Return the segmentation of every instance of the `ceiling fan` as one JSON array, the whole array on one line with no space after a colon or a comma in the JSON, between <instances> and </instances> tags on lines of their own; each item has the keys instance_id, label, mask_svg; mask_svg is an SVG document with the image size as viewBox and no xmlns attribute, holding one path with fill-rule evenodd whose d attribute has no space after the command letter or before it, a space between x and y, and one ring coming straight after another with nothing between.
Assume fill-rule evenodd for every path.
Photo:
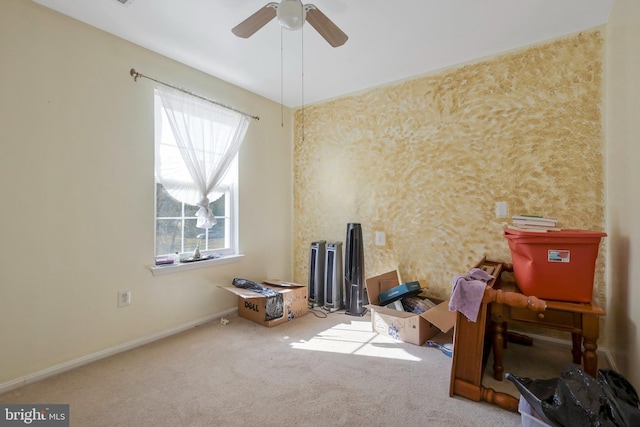
<instances>
[{"instance_id":1,"label":"ceiling fan","mask_svg":"<svg viewBox=\"0 0 640 427\"><path fill-rule=\"evenodd\" d=\"M301 28L306 20L332 47L337 47L343 45L349 37L339 28L323 13L314 4L309 4L303 5L301 0L281 0L281 3L271 2L267 4L232 29L232 31L237 37L247 38L251 36L274 18L276 17L283 28L290 30L297 30Z\"/></svg>"}]
</instances>

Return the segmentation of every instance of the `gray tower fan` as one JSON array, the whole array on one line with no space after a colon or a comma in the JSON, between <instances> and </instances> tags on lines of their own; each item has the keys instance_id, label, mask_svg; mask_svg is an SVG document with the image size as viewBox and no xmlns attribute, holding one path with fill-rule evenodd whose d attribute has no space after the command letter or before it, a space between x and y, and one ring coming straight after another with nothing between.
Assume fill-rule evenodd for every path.
<instances>
[{"instance_id":1,"label":"gray tower fan","mask_svg":"<svg viewBox=\"0 0 640 427\"><path fill-rule=\"evenodd\" d=\"M364 291L364 261L362 231L360 223L348 223L346 238L345 269L345 302L346 314L356 316L363 316L366 312L366 308L363 307Z\"/></svg>"},{"instance_id":2,"label":"gray tower fan","mask_svg":"<svg viewBox=\"0 0 640 427\"><path fill-rule=\"evenodd\" d=\"M313 306L324 306L324 281L325 261L326 241L322 240L318 241L312 242L310 248L309 270L308 291L308 301Z\"/></svg>"},{"instance_id":3,"label":"gray tower fan","mask_svg":"<svg viewBox=\"0 0 640 427\"><path fill-rule=\"evenodd\" d=\"M343 283L342 242L333 242L327 244L326 248L325 263L324 300L325 298L324 308L329 311L336 311L344 307Z\"/></svg>"}]
</instances>

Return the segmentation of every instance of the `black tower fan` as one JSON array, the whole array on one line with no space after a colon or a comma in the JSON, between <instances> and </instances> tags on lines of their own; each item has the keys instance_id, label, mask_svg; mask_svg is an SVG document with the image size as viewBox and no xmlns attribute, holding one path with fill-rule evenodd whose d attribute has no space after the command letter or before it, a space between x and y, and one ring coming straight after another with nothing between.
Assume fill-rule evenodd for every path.
<instances>
[{"instance_id":1,"label":"black tower fan","mask_svg":"<svg viewBox=\"0 0 640 427\"><path fill-rule=\"evenodd\" d=\"M345 304L346 314L356 316L361 316L365 314L366 310L363 306L364 282L364 263L363 244L361 224L357 223L349 223L347 227L345 261Z\"/></svg>"},{"instance_id":2,"label":"black tower fan","mask_svg":"<svg viewBox=\"0 0 640 427\"><path fill-rule=\"evenodd\" d=\"M309 270L308 293L308 302L313 306L323 306L324 302L325 262L326 240L320 240L311 243L310 249Z\"/></svg>"},{"instance_id":3,"label":"black tower fan","mask_svg":"<svg viewBox=\"0 0 640 427\"><path fill-rule=\"evenodd\" d=\"M342 242L331 242L326 245L324 284L324 308L331 312L338 310L344 307L344 276L342 252Z\"/></svg>"}]
</instances>

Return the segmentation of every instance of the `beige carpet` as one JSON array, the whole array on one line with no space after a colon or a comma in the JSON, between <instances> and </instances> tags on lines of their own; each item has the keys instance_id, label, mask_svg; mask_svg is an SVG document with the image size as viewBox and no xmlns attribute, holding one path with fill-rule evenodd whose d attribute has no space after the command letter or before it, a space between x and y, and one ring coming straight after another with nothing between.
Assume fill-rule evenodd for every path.
<instances>
[{"instance_id":1,"label":"beige carpet","mask_svg":"<svg viewBox=\"0 0 640 427\"><path fill-rule=\"evenodd\" d=\"M341 426L522 426L520 416L491 405L448 396L451 359L437 349L404 343L371 332L370 316L354 317L337 311L322 318L312 313L276 327L266 328L232 314L226 326L217 321L1 395L0 403L69 403L71 426ZM531 355L532 349L510 344L505 361L505 371L525 376L532 372L541 372ZM534 348L546 356L552 351L535 342ZM569 364L571 357L567 349L560 349ZM511 357L519 354L523 360L512 362ZM509 389L509 382L496 385ZM451 335L438 337L446 341ZM514 372L516 365L524 370Z\"/></svg>"}]
</instances>

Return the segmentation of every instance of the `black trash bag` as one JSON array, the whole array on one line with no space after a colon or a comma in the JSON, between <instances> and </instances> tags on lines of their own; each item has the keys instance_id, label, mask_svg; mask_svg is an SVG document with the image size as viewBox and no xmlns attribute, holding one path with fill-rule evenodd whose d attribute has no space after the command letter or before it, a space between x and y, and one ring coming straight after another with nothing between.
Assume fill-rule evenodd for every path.
<instances>
[{"instance_id":1,"label":"black trash bag","mask_svg":"<svg viewBox=\"0 0 640 427\"><path fill-rule=\"evenodd\" d=\"M542 401L542 409L546 417L558 426L579 426L614 427L619 425L614 420L615 416L610 412L611 406L597 380L589 375L577 365L573 365L563 371L553 396Z\"/></svg>"},{"instance_id":2,"label":"black trash bag","mask_svg":"<svg viewBox=\"0 0 640 427\"><path fill-rule=\"evenodd\" d=\"M640 402L633 386L620 374L612 370L599 370L597 380L585 373L579 365L571 365L561 373L561 377L549 380L533 380L529 378L522 378L509 374L505 376L514 383L524 397L544 422L557 427L592 426L597 427L631 427L640 426Z\"/></svg>"},{"instance_id":3,"label":"black trash bag","mask_svg":"<svg viewBox=\"0 0 640 427\"><path fill-rule=\"evenodd\" d=\"M620 374L612 369L598 370L598 380L612 405L612 413L621 415L618 421L619 425L626 426L640 426L640 399L634 387Z\"/></svg>"},{"instance_id":4,"label":"black trash bag","mask_svg":"<svg viewBox=\"0 0 640 427\"><path fill-rule=\"evenodd\" d=\"M282 317L284 312L284 306L282 294L274 290L252 281L246 279L234 278L232 284L236 287L250 290L265 296L266 298L266 308L265 321L277 319Z\"/></svg>"}]
</instances>

